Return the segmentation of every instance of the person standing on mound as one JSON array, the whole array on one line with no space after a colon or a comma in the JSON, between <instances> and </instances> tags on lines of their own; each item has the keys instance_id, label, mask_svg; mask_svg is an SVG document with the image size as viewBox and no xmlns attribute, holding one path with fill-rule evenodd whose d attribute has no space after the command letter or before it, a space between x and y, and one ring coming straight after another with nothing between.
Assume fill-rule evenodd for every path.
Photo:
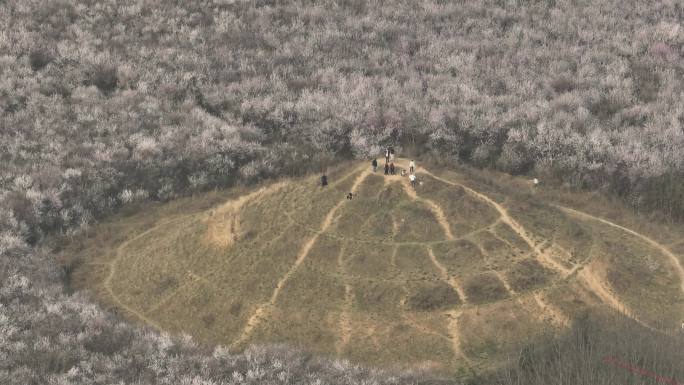
<instances>
[{"instance_id":1,"label":"person standing on mound","mask_svg":"<svg viewBox=\"0 0 684 385\"><path fill-rule=\"evenodd\" d=\"M413 160L411 160L409 164L409 171L412 175L414 173L415 169L415 161Z\"/></svg>"}]
</instances>

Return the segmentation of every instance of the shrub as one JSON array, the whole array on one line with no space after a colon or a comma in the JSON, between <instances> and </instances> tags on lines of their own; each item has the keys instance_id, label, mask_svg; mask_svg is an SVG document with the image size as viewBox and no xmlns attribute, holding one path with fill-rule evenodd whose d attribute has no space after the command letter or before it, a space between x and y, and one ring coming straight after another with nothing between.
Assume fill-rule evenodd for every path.
<instances>
[{"instance_id":1,"label":"shrub","mask_svg":"<svg viewBox=\"0 0 684 385\"><path fill-rule=\"evenodd\" d=\"M650 47L650 51L653 56L668 60L674 57L674 53L671 47L663 42L659 42Z\"/></svg>"},{"instance_id":2,"label":"shrub","mask_svg":"<svg viewBox=\"0 0 684 385\"><path fill-rule=\"evenodd\" d=\"M508 292L501 280L493 274L489 273L483 273L471 278L465 283L464 289L470 301L479 304L490 302L502 299L508 296Z\"/></svg>"},{"instance_id":3,"label":"shrub","mask_svg":"<svg viewBox=\"0 0 684 385\"><path fill-rule=\"evenodd\" d=\"M513 266L508 274L508 277L511 287L515 290L520 292L531 288L539 287L546 284L553 273L547 269L534 259L525 259L513 265Z\"/></svg>"},{"instance_id":4,"label":"shrub","mask_svg":"<svg viewBox=\"0 0 684 385\"><path fill-rule=\"evenodd\" d=\"M604 120L610 119L615 113L619 111L622 107L618 102L611 98L606 96L602 96L597 100L589 103L588 110L599 119Z\"/></svg>"},{"instance_id":5,"label":"shrub","mask_svg":"<svg viewBox=\"0 0 684 385\"><path fill-rule=\"evenodd\" d=\"M534 165L534 161L531 153L522 143L506 143L503 147L502 153L497 162L497 166L504 171L514 174L523 174L531 170Z\"/></svg>"},{"instance_id":6,"label":"shrub","mask_svg":"<svg viewBox=\"0 0 684 385\"><path fill-rule=\"evenodd\" d=\"M128 328L108 328L100 331L99 333L88 336L83 343L83 346L89 351L110 356L123 351L130 346L132 339L135 337Z\"/></svg>"},{"instance_id":7,"label":"shrub","mask_svg":"<svg viewBox=\"0 0 684 385\"><path fill-rule=\"evenodd\" d=\"M77 354L72 351L60 349L45 349L38 348L34 349L29 349L25 350L23 356L19 358L19 363L27 366L35 370L42 374L65 373L77 364L80 360Z\"/></svg>"},{"instance_id":8,"label":"shrub","mask_svg":"<svg viewBox=\"0 0 684 385\"><path fill-rule=\"evenodd\" d=\"M569 92L575 89L575 82L567 77L559 77L551 81L551 86L555 92L559 94Z\"/></svg>"},{"instance_id":9,"label":"shrub","mask_svg":"<svg viewBox=\"0 0 684 385\"><path fill-rule=\"evenodd\" d=\"M654 210L665 213L667 216L676 220L684 220L684 173L670 172L663 175L645 179L634 189L642 199L640 202L644 209L650 211ZM628 194L625 198L629 198Z\"/></svg>"},{"instance_id":10,"label":"shrub","mask_svg":"<svg viewBox=\"0 0 684 385\"><path fill-rule=\"evenodd\" d=\"M633 93L638 99L644 102L652 102L656 100L660 87L660 79L658 75L651 66L645 63L634 63L631 67L631 73L633 80Z\"/></svg>"},{"instance_id":11,"label":"shrub","mask_svg":"<svg viewBox=\"0 0 684 385\"><path fill-rule=\"evenodd\" d=\"M570 331L559 337L548 334L537 335L526 345L521 347L519 356L510 358L510 365L471 381L473 385L495 384L504 385L522 384L531 385L570 383L577 385L612 384L675 383L684 375L684 367L680 364L684 358L681 348L682 337L663 334L646 329L620 315L606 316L587 315L577 318ZM559 378L567 378L568 382L561 382Z\"/></svg>"},{"instance_id":12,"label":"shrub","mask_svg":"<svg viewBox=\"0 0 684 385\"><path fill-rule=\"evenodd\" d=\"M104 65L98 65L94 70L91 79L91 84L96 86L102 93L108 94L112 92L116 89L118 84L117 71L116 67L112 66Z\"/></svg>"},{"instance_id":13,"label":"shrub","mask_svg":"<svg viewBox=\"0 0 684 385\"><path fill-rule=\"evenodd\" d=\"M29 54L29 62L31 67L33 71L38 71L42 69L50 63L53 59L52 55L47 49L43 48L34 48Z\"/></svg>"},{"instance_id":14,"label":"shrub","mask_svg":"<svg viewBox=\"0 0 684 385\"><path fill-rule=\"evenodd\" d=\"M418 287L416 291L407 299L407 306L411 309L419 311L430 311L440 309L446 309L451 308L456 304L460 303L460 299L458 295L452 287L444 283L436 283L434 284L426 284L422 287Z\"/></svg>"}]
</instances>

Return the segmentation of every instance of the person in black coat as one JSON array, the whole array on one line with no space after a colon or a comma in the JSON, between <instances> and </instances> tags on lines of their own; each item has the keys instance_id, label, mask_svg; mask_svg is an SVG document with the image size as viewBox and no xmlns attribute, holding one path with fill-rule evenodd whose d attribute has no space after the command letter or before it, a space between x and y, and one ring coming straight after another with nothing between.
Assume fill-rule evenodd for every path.
<instances>
[{"instance_id":1,"label":"person in black coat","mask_svg":"<svg viewBox=\"0 0 684 385\"><path fill-rule=\"evenodd\" d=\"M321 176L321 187L326 187L328 185L327 174L326 176L325 174Z\"/></svg>"}]
</instances>

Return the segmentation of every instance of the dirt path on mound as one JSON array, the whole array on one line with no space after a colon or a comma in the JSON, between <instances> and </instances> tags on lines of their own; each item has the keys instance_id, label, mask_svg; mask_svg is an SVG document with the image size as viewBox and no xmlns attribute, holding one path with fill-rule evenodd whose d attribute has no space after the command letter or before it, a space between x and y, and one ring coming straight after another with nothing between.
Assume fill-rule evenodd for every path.
<instances>
[{"instance_id":1,"label":"dirt path on mound","mask_svg":"<svg viewBox=\"0 0 684 385\"><path fill-rule=\"evenodd\" d=\"M529 237L525 228L510 216L505 208L485 195L462 184L439 177L427 170L420 169L426 174L447 184L460 187L470 194L484 201L494 208L499 212L502 222L506 224L527 243L537 256L540 263L560 273L564 280L578 270L579 266L569 269L563 266L541 250L549 242L541 242L537 244ZM602 301L610 307L628 316L646 328L653 330L658 330L638 319L630 309L616 296L607 289L600 278L593 272L587 264L578 274L590 290L594 292ZM673 260L678 268L678 274L682 280L682 288L684 292L684 272L676 256L666 248L650 238L612 222L572 209L561 206L555 206L562 210L580 216L596 220L623 230L640 238L655 247Z\"/></svg>"},{"instance_id":2,"label":"dirt path on mound","mask_svg":"<svg viewBox=\"0 0 684 385\"><path fill-rule=\"evenodd\" d=\"M441 280L445 282L451 286L457 293L463 302L465 303L467 302L467 298L464 291L462 287L454 277L450 277L447 269L438 259L434 253L432 248L428 247L427 249L430 259L433 264L439 271Z\"/></svg>"},{"instance_id":3,"label":"dirt path on mound","mask_svg":"<svg viewBox=\"0 0 684 385\"><path fill-rule=\"evenodd\" d=\"M591 290L600 297L602 301L608 304L618 312L626 314L632 318L634 318L634 316L627 306L611 293L607 287L603 283L603 279L597 276L596 273L587 266L581 271L578 275L587 285Z\"/></svg>"},{"instance_id":4,"label":"dirt path on mound","mask_svg":"<svg viewBox=\"0 0 684 385\"><path fill-rule=\"evenodd\" d=\"M199 214L193 213L175 218L161 221L143 232L125 241L117 247L114 258L106 264L109 268L109 272L103 282L103 286L105 290L117 306L158 330L162 331L161 326L155 321L147 316L141 311L137 310L123 302L119 296L115 293L112 287L112 281L117 272L119 260L123 257L124 251L131 243L155 231L161 227L178 221L188 219ZM227 213L235 213L246 203L265 194L270 193L284 186L285 182L279 182L229 202L219 207L216 211L216 215L223 215L224 219ZM229 226L226 230L227 236L217 238L219 243L225 246L229 245L236 237L235 226ZM209 231L207 235L211 238L218 235L215 231ZM235 223L236 219L231 217L231 223ZM158 304L151 307L154 309L158 308Z\"/></svg>"},{"instance_id":5,"label":"dirt path on mound","mask_svg":"<svg viewBox=\"0 0 684 385\"><path fill-rule=\"evenodd\" d=\"M433 201L429 199L418 196L415 190L411 185L407 177L398 177L401 184L404 190L411 199L425 203L433 214L441 227L442 227L444 233L448 240L454 240L455 238L451 230L450 224L442 208ZM398 178L394 176L389 178L397 179Z\"/></svg>"},{"instance_id":6,"label":"dirt path on mound","mask_svg":"<svg viewBox=\"0 0 684 385\"><path fill-rule=\"evenodd\" d=\"M494 238L503 243L511 250L513 251L524 252L524 250L522 250L516 246L506 239L505 239L497 233L495 229L490 229L492 230L487 229L489 230L484 230L493 236Z\"/></svg>"},{"instance_id":7,"label":"dirt path on mound","mask_svg":"<svg viewBox=\"0 0 684 385\"><path fill-rule=\"evenodd\" d=\"M461 340L462 336L460 330L459 321L463 310L453 310L447 313L450 318L448 326L449 337L450 337L452 344L452 350L456 356L461 358L466 364L472 370L473 365L471 360L466 355L462 348Z\"/></svg>"},{"instance_id":8,"label":"dirt path on mound","mask_svg":"<svg viewBox=\"0 0 684 385\"><path fill-rule=\"evenodd\" d=\"M211 272L201 275L199 275L188 269L187 275L190 279L176 288L169 294L163 298L146 310L146 313L150 314L159 309L176 296L187 290L188 286L195 282L203 282L203 283L213 287L218 292L223 292L225 291L208 279L218 272L217 270L212 270ZM272 242L276 242L282 238L293 227L294 223L290 222L279 235L271 240Z\"/></svg>"},{"instance_id":9,"label":"dirt path on mound","mask_svg":"<svg viewBox=\"0 0 684 385\"><path fill-rule=\"evenodd\" d=\"M541 251L542 242L538 244L529 237L525 228L509 215L508 211L502 206L487 196L479 192L460 183L454 182L435 175L426 169L421 168L422 172L438 180L450 185L463 188L466 192L490 205L499 213L501 221L506 224L519 236L525 241L531 249L535 251L537 258L541 264L564 275L569 274L570 270L566 268L552 258L547 254Z\"/></svg>"},{"instance_id":10,"label":"dirt path on mound","mask_svg":"<svg viewBox=\"0 0 684 385\"><path fill-rule=\"evenodd\" d=\"M492 270L492 271L496 277L500 280L503 285L508 292L509 296L513 296L517 294L515 290L513 290L505 276L499 271L497 270Z\"/></svg>"},{"instance_id":11,"label":"dirt path on mound","mask_svg":"<svg viewBox=\"0 0 684 385\"><path fill-rule=\"evenodd\" d=\"M582 269L578 275L584 282L590 290L596 294L602 301L619 313L624 314L646 328L659 332L661 331L647 324L639 319L629 307L614 294L610 290L604 283L605 281L600 277L588 266Z\"/></svg>"},{"instance_id":12,"label":"dirt path on mound","mask_svg":"<svg viewBox=\"0 0 684 385\"><path fill-rule=\"evenodd\" d=\"M336 351L338 355L342 354L343 350L348 344L351 339L353 329L352 331L351 309L353 301L353 289L348 279L342 278L344 285L344 296L342 308L340 313L339 326L339 331L340 339L336 346ZM340 274L345 275L346 271L344 264L344 255L345 247L343 246L340 250L337 260L337 267Z\"/></svg>"},{"instance_id":13,"label":"dirt path on mound","mask_svg":"<svg viewBox=\"0 0 684 385\"><path fill-rule=\"evenodd\" d=\"M431 335L447 341L450 343L452 342L450 337L446 335L440 333L436 331L429 327L422 324L417 320L415 316L408 312L404 312L401 316L402 318L408 325L422 334Z\"/></svg>"},{"instance_id":14,"label":"dirt path on mound","mask_svg":"<svg viewBox=\"0 0 684 385\"><path fill-rule=\"evenodd\" d=\"M456 240L451 230L450 224L442 208L432 200L418 196L415 190L411 185L407 177L398 177L405 192L413 200L422 202L426 204L442 228L444 234L448 240ZM447 313L450 317L448 325L449 338L451 342L454 355L461 358L468 365L472 364L461 348L461 334L458 322L462 311L460 310L453 310ZM450 278L448 271L444 265L439 262L432 249L428 246L427 250L431 261L439 272L442 280L453 288L459 295L465 304L466 298L464 291L454 278ZM390 177L395 180L397 177Z\"/></svg>"},{"instance_id":15,"label":"dirt path on mound","mask_svg":"<svg viewBox=\"0 0 684 385\"><path fill-rule=\"evenodd\" d=\"M339 209L347 201L346 196L336 204L327 214L322 222L319 230L309 239L304 244L300 250L294 263L282 278L278 281L269 301L258 306L253 314L248 320L241 334L231 346L237 347L248 339L255 328L265 319L277 300L283 287L306 259L311 249L320 235L326 231L332 223L336 213ZM364 170L356 179L351 189L351 193L355 193L360 185L372 171Z\"/></svg>"},{"instance_id":16,"label":"dirt path on mound","mask_svg":"<svg viewBox=\"0 0 684 385\"><path fill-rule=\"evenodd\" d=\"M190 214L159 222L152 227L133 237L128 239L118 246L116 250L115 257L107 264L109 267L109 273L103 282L103 286L105 290L114 302L116 306L131 314L159 331L163 331L162 327L157 322L152 319L147 317L143 312L137 310L123 302L113 289L111 285L113 277L116 275L118 267L118 263L123 256L124 250L133 242L157 230L162 226L170 224L180 220L184 220L197 214Z\"/></svg>"},{"instance_id":17,"label":"dirt path on mound","mask_svg":"<svg viewBox=\"0 0 684 385\"><path fill-rule=\"evenodd\" d=\"M537 242L534 235L510 215L505 207L486 195L464 185L435 175L423 167L419 171L449 185L461 188L469 195L485 203L495 209L499 215L494 224L500 222L505 224L529 246L530 252L544 266L558 273L558 283L577 278L581 285L593 293L606 306L631 318L641 325L651 330L662 332L641 321L634 313L614 292L597 267L592 268L591 257L569 268L560 263L550 253L554 247L567 254L572 255L551 240ZM110 269L103 283L103 287L115 306L162 332L160 324L146 315L157 309L182 290L182 287L147 310L137 310L124 302L112 289L112 282L117 275L127 247L132 243L164 226L198 215L209 225L204 239L215 245L226 247L238 239L240 213L248 203L281 189L287 183L279 182L225 203L213 210L213 214L209 215L205 212L186 215L161 221L150 228L120 244L116 249L114 258L106 264ZM310 230L310 237L302 243L294 261L276 283L270 297L255 308L230 347L237 348L248 342L259 325L269 319L283 289L305 261L321 235L328 236L336 234L329 230L347 199L342 199L329 210L316 230L307 224L298 224ZM446 334L441 334L405 314L411 326L422 332L450 339L455 360L462 359L470 368L473 364L463 351L460 321L464 312L472 308L460 283L438 259L430 246L440 242L393 242L395 248L391 260L392 267L396 268L396 251L400 244L421 244L426 247L431 261L439 273L439 279L453 288L462 299L463 306L446 312L448 316ZM344 297L339 320L339 339L335 345L338 355L342 355L352 339L362 337L354 327L359 325L359 318L352 317L354 279L360 279L347 274L344 264L344 245L338 256L338 274L344 281ZM419 196L406 177L396 176L385 176L385 184L400 183L402 188L411 199L425 204L439 224L446 238L450 241L465 239L480 231L490 231L485 227L459 237L453 235L449 221L443 209L434 201ZM529 293L518 293L513 290L501 272L494 271L510 294L510 299L521 302L529 294L540 308L539 317L547 319L561 327L568 327L571 323L571 318L541 294L551 286ZM605 219L563 206L553 205L557 208L571 215L599 222L621 230L642 240L670 259L681 282L681 289L684 294L684 269L680 260L670 249L645 235ZM372 171L357 168L346 176L353 178L356 172L362 171L355 178L351 191L355 193ZM187 271L191 280L184 285L199 281L212 285L205 277ZM519 249L492 229L492 235L513 249ZM480 242L472 241L486 260L487 254ZM376 242L365 240L357 240L338 236L344 242ZM525 304L530 309L535 309L534 302L530 301ZM290 216L291 225L297 224ZM397 225L393 218L394 233Z\"/></svg>"},{"instance_id":18,"label":"dirt path on mound","mask_svg":"<svg viewBox=\"0 0 684 385\"><path fill-rule=\"evenodd\" d=\"M541 293L534 293L533 297L540 308L544 312L550 315L551 319L559 326L566 328L571 326L571 319L567 316L559 309L555 306L549 303L544 300Z\"/></svg>"},{"instance_id":19,"label":"dirt path on mound","mask_svg":"<svg viewBox=\"0 0 684 385\"><path fill-rule=\"evenodd\" d=\"M465 361L468 365L472 364L461 348L461 339L462 337L458 322L463 310L450 310L447 314L450 318L447 326L449 336L452 346L452 350L455 356L459 357ZM461 298L461 301L466 305L466 297L464 291L454 278L449 276L448 270L446 268L437 258L432 249L428 247L427 249L429 257L433 264L438 270L443 281L450 285L458 294Z\"/></svg>"},{"instance_id":20,"label":"dirt path on mound","mask_svg":"<svg viewBox=\"0 0 684 385\"><path fill-rule=\"evenodd\" d=\"M228 247L234 243L238 238L240 231L240 211L244 206L253 201L276 192L287 184L286 182L278 182L262 188L249 194L241 196L237 199L226 202L214 210L210 210L204 220L207 224L206 241L210 244L222 247Z\"/></svg>"},{"instance_id":21,"label":"dirt path on mound","mask_svg":"<svg viewBox=\"0 0 684 385\"><path fill-rule=\"evenodd\" d=\"M674 268L675 273L680 280L680 288L684 294L684 269L678 257L670 250L665 246L645 235L605 219L577 210L563 206L557 205L553 206L567 213L587 219L589 219L603 223L626 232L639 238L655 248L670 259Z\"/></svg>"}]
</instances>

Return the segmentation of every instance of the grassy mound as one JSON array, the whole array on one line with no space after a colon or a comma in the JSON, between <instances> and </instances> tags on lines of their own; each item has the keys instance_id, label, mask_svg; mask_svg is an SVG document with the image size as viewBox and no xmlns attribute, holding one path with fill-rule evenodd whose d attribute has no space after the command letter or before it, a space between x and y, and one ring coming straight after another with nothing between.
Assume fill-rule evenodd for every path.
<instances>
[{"instance_id":1,"label":"grassy mound","mask_svg":"<svg viewBox=\"0 0 684 385\"><path fill-rule=\"evenodd\" d=\"M429 366L445 372L458 373L491 367L516 351L531 333L544 329L559 331L569 328L574 317L591 310L622 311L646 327L673 328L684 311L678 270L662 245L643 235L582 212L545 204L531 196L511 194L496 185L462 180L458 174L435 174L427 168L418 169L419 185L414 189L404 177L374 174L363 164L330 169L328 187L319 186L319 176L281 181L253 189L209 194L123 216L101 226L90 238L80 239L67 250L82 262L73 273L74 284L92 288L103 300L127 314L162 329L188 333L203 341L241 349L252 343L285 342L319 352L382 366ZM352 201L345 198L348 192L355 193Z\"/></svg>"}]
</instances>

